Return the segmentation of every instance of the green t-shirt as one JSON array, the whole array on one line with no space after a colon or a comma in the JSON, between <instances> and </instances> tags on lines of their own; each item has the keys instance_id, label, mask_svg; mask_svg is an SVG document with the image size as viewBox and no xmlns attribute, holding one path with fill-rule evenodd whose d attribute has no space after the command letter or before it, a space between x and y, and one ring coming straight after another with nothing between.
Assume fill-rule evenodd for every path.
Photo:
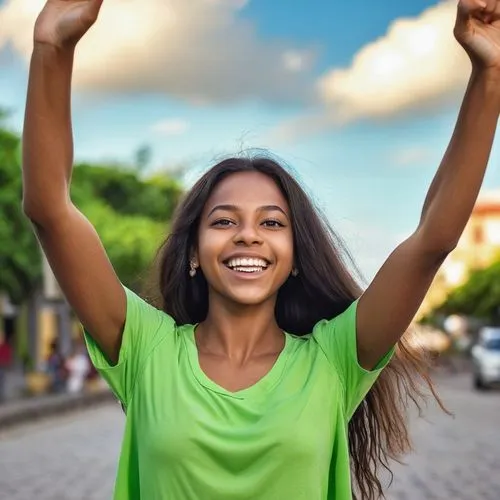
<instances>
[{"instance_id":1,"label":"green t-shirt","mask_svg":"<svg viewBox=\"0 0 500 500\"><path fill-rule=\"evenodd\" d=\"M332 321L320 321L309 336L301 337L286 334L285 347L269 373L251 387L234 393L227 391L209 379L200 368L193 325L177 326L171 317L149 305L127 288L126 321L118 364L112 367L86 331L85 336L92 361L127 410L126 423L115 488L115 500L352 500L351 489L347 429L349 419L391 357L392 350L372 373L363 369L357 364L355 326L357 301Z\"/></svg>"}]
</instances>

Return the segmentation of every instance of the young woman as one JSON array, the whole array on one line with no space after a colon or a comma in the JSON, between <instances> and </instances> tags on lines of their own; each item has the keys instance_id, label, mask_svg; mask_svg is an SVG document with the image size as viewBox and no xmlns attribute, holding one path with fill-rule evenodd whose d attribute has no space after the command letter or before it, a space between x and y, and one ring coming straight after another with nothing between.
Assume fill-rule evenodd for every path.
<instances>
[{"instance_id":1,"label":"young woman","mask_svg":"<svg viewBox=\"0 0 500 500\"><path fill-rule=\"evenodd\" d=\"M419 395L418 376L427 377L420 358L402 338L442 261L457 244L475 202L489 157L500 108L500 0L460 0L454 35L473 61L470 81L451 142L427 195L418 227L391 255L363 294L344 265L341 247L296 181L273 160L262 158L232 158L215 166L199 180L180 206L159 260L157 308L121 285L91 225L72 203L69 194L73 153L70 108L71 78L75 45L97 19L102 0L48 0L36 24L24 132L24 206L62 288L83 323L91 359L126 408L127 419L115 491L117 500L239 500L324 499L347 500L352 498L351 469L361 499L375 499L383 493L375 468L407 449L409 443L405 420L405 404Z\"/></svg>"}]
</instances>

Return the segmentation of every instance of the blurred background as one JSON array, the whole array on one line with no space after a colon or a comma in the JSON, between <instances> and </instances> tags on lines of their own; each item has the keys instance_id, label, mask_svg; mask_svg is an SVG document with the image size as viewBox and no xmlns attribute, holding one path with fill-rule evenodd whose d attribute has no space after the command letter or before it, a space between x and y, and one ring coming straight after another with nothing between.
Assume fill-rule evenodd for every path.
<instances>
[{"instance_id":1,"label":"blurred background","mask_svg":"<svg viewBox=\"0 0 500 500\"><path fill-rule=\"evenodd\" d=\"M76 163L72 188L73 200L94 224L123 283L139 291L158 246L167 235L172 214L182 194L204 170L227 155L266 150L292 169L349 247L365 283L369 282L390 252L416 228L425 194L450 138L470 70L467 59L452 37L456 1L408 0L404 2L337 2L320 0L105 0L99 22L79 46L76 58L73 107ZM21 208L20 143L33 24L43 0L0 0L0 499L110 499L123 425L122 412L90 365L82 344L81 327L61 294ZM420 341L436 359L435 379L444 402L455 417L450 419L431 405L425 421L411 417L416 449L404 466L396 464L394 482L388 490L388 499L500 499L500 436L498 431L500 366L500 161L497 139L481 195L459 245L442 266L413 325Z\"/></svg>"}]
</instances>

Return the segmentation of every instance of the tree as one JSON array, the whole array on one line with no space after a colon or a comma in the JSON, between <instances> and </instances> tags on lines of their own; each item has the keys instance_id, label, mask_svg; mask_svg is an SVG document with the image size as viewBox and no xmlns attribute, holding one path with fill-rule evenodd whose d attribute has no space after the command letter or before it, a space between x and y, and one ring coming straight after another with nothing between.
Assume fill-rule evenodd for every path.
<instances>
[{"instance_id":1,"label":"tree","mask_svg":"<svg viewBox=\"0 0 500 500\"><path fill-rule=\"evenodd\" d=\"M21 204L22 196L22 182L19 155L20 140L18 136L8 130L0 129L0 243L0 290L7 292L14 302L19 303L32 291L41 278L41 263L39 247L31 226L29 222L24 215Z\"/></svg>"},{"instance_id":2,"label":"tree","mask_svg":"<svg viewBox=\"0 0 500 500\"><path fill-rule=\"evenodd\" d=\"M117 274L122 282L131 289L138 289L140 281L153 259L157 250L167 233L168 226L141 215L123 215L118 213L101 200L90 200L82 207L82 210L96 229L107 252L109 258Z\"/></svg>"},{"instance_id":3,"label":"tree","mask_svg":"<svg viewBox=\"0 0 500 500\"><path fill-rule=\"evenodd\" d=\"M156 176L142 180L136 172L123 168L104 165L94 165L83 163L75 166L72 187L72 196L77 204L90 198L97 198L103 200L117 212L126 215L141 215L163 223L170 220L182 194L182 189L179 182L166 175Z\"/></svg>"},{"instance_id":4,"label":"tree","mask_svg":"<svg viewBox=\"0 0 500 500\"><path fill-rule=\"evenodd\" d=\"M500 259L488 267L484 269L472 271L466 283L452 292L444 303L435 310L433 314L461 314L474 317L492 323L497 323L500 319Z\"/></svg>"},{"instance_id":5,"label":"tree","mask_svg":"<svg viewBox=\"0 0 500 500\"><path fill-rule=\"evenodd\" d=\"M72 197L75 203L96 227L116 271L122 281L132 287L148 267L168 229L168 224L183 191L177 181L165 175L142 180L137 172L114 166L82 164L75 166L72 187ZM22 179L20 161L20 139L18 135L0 127L0 291L6 292L15 303L22 303L41 282L42 270L40 249L32 227L22 210Z\"/></svg>"},{"instance_id":6,"label":"tree","mask_svg":"<svg viewBox=\"0 0 500 500\"><path fill-rule=\"evenodd\" d=\"M165 175L158 175L141 181L138 173L125 168L115 167L111 168L101 165L80 164L75 167L72 186L72 198L96 229L108 254L109 258L122 282L131 288L135 288L154 257L156 252L167 233L169 223L182 193L182 189L177 181Z\"/></svg>"}]
</instances>

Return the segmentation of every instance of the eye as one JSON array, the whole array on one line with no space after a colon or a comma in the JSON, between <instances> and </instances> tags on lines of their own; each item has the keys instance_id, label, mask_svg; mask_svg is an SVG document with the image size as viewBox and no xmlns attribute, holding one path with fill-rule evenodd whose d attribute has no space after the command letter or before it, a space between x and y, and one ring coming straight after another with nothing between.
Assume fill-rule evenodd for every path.
<instances>
[{"instance_id":1,"label":"eye","mask_svg":"<svg viewBox=\"0 0 500 500\"><path fill-rule=\"evenodd\" d=\"M235 223L229 219L225 218L220 218L222 219L218 219L210 224L213 227L227 227Z\"/></svg>"},{"instance_id":2,"label":"eye","mask_svg":"<svg viewBox=\"0 0 500 500\"><path fill-rule=\"evenodd\" d=\"M263 221L263 223L262 224L266 227L272 228L276 228L285 227L285 226L281 221L274 219L270 219Z\"/></svg>"}]
</instances>

